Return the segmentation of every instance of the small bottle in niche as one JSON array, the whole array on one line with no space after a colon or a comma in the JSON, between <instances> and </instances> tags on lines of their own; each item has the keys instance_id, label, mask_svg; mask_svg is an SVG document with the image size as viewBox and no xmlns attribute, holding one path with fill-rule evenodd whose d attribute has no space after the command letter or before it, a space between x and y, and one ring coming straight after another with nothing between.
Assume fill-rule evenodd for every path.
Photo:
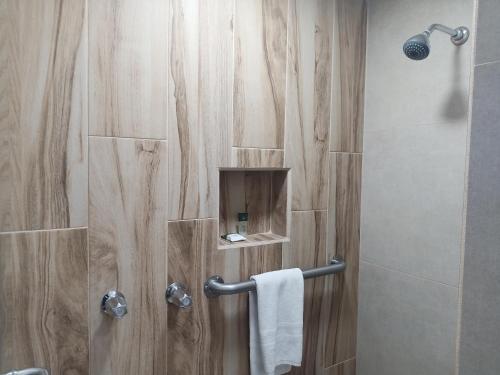
<instances>
[{"instance_id":1,"label":"small bottle in niche","mask_svg":"<svg viewBox=\"0 0 500 375\"><path fill-rule=\"evenodd\" d=\"M240 212L242 213L238 213L238 217L237 232L238 233L241 235L245 236L248 234L247 231L248 217L248 213L244 212Z\"/></svg>"}]
</instances>

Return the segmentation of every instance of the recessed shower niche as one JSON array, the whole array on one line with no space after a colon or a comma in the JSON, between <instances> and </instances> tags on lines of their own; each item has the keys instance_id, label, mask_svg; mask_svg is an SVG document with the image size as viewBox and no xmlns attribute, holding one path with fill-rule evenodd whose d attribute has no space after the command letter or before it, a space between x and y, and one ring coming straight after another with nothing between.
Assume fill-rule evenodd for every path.
<instances>
[{"instance_id":1,"label":"recessed shower niche","mask_svg":"<svg viewBox=\"0 0 500 375\"><path fill-rule=\"evenodd\" d=\"M290 178L288 169L220 169L219 229L219 249L224 249L266 245L285 242L289 241L290 194L289 187ZM239 213L247 213L246 232L246 241L231 242L222 238L225 234L238 233Z\"/></svg>"}]
</instances>

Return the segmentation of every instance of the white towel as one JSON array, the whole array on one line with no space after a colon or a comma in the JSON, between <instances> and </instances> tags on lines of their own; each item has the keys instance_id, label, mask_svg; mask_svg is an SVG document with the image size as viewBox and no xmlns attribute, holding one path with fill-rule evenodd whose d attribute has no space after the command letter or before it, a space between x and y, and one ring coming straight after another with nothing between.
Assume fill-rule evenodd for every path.
<instances>
[{"instance_id":1,"label":"white towel","mask_svg":"<svg viewBox=\"0 0 500 375\"><path fill-rule=\"evenodd\" d=\"M257 291L249 294L250 349L250 366L252 375L272 375L283 374L291 370L291 365L300 367L302 359L303 327L304 283L302 272L299 268L293 268L256 275L251 277L257 283Z\"/></svg>"}]
</instances>

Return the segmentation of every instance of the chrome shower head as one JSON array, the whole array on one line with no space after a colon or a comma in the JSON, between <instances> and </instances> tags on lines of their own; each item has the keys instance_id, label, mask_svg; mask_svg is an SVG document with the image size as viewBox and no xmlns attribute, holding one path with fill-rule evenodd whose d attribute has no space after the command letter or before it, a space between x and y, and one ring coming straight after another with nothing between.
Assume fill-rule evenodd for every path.
<instances>
[{"instance_id":1,"label":"chrome shower head","mask_svg":"<svg viewBox=\"0 0 500 375\"><path fill-rule=\"evenodd\" d=\"M403 46L403 51L407 57L413 60L423 60L429 55L430 51L430 46L429 35L430 35L427 31L420 34L415 35L406 41Z\"/></svg>"},{"instance_id":2,"label":"chrome shower head","mask_svg":"<svg viewBox=\"0 0 500 375\"><path fill-rule=\"evenodd\" d=\"M408 58L415 60L421 60L426 58L430 52L430 35L435 30L441 31L450 35L451 42L457 46L464 44L468 40L469 34L468 28L461 26L455 29L452 29L440 24L432 24L427 30L408 39L403 46L403 51Z\"/></svg>"}]
</instances>

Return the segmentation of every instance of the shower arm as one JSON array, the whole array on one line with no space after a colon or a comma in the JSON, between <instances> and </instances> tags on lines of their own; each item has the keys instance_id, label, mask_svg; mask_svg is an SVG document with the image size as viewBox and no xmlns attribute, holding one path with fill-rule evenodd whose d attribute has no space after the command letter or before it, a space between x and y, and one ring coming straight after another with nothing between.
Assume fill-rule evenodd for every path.
<instances>
[{"instance_id":1,"label":"shower arm","mask_svg":"<svg viewBox=\"0 0 500 375\"><path fill-rule=\"evenodd\" d=\"M457 46L463 45L468 39L470 33L468 28L464 26L460 26L454 29L448 27L441 24L431 24L428 28L424 33L429 37L434 30L440 31L450 35L450 38L453 44Z\"/></svg>"},{"instance_id":2,"label":"shower arm","mask_svg":"<svg viewBox=\"0 0 500 375\"><path fill-rule=\"evenodd\" d=\"M460 32L460 30L458 29L453 29L448 27L441 24L431 24L427 29L428 34L429 32L429 36L433 31L437 30L448 34L453 37L455 37L459 36Z\"/></svg>"}]
</instances>

